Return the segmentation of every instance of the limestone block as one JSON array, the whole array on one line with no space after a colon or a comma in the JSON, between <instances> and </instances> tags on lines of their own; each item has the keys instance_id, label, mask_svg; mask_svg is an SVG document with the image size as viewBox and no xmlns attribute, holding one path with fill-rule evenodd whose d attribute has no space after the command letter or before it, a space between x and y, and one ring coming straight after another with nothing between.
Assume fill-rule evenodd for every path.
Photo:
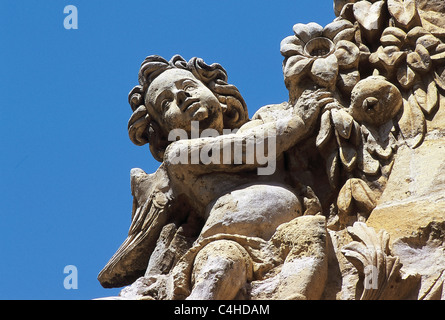
<instances>
[{"instance_id":1,"label":"limestone block","mask_svg":"<svg viewBox=\"0 0 445 320\"><path fill-rule=\"evenodd\" d=\"M368 219L367 224L379 230L385 230L391 235L391 250L394 255L399 257L403 266L401 270L407 275L420 276L421 280L417 289L409 294L411 299L445 299L443 290L445 263L445 142L443 137L427 136L427 140L417 150L406 147L399 148L396 161L386 189L378 205Z\"/></svg>"},{"instance_id":2,"label":"limestone block","mask_svg":"<svg viewBox=\"0 0 445 320\"><path fill-rule=\"evenodd\" d=\"M368 219L367 224L379 230L383 229L389 232L393 241L401 237L411 236L421 228L425 228L430 222L435 221L441 222L445 220L445 139L426 140L417 150L406 147L399 148L394 166L386 188L381 197L379 203Z\"/></svg>"},{"instance_id":3,"label":"limestone block","mask_svg":"<svg viewBox=\"0 0 445 320\"><path fill-rule=\"evenodd\" d=\"M320 298L324 290L327 277L327 240L326 219L322 216L302 216L280 226L272 238L272 243L279 248L283 255L284 262L277 268L272 271L265 280L253 281L251 285L251 295L252 299L279 299L312 300Z\"/></svg>"}]
</instances>

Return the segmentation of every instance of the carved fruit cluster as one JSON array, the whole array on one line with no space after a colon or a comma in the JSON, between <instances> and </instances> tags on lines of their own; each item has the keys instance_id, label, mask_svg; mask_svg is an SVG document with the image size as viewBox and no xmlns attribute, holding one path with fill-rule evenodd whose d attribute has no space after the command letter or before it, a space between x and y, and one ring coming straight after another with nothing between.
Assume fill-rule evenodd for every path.
<instances>
[{"instance_id":1,"label":"carved fruit cluster","mask_svg":"<svg viewBox=\"0 0 445 320\"><path fill-rule=\"evenodd\" d=\"M289 101L293 105L305 89L324 88L333 93L338 103L328 105L321 113L320 126L316 138L316 146L325 160L328 178L332 188L338 192L336 207L341 220L346 221L348 216L358 214L366 216L372 211L379 196L383 190L392 167L394 153L400 144L406 144L412 148L418 147L423 141L426 131L426 117L433 118L439 107L441 95L445 88L445 30L437 25L437 20L419 7L415 0L334 0L334 7L337 18L324 28L315 23L297 24L293 27L294 34L281 41L281 52L284 57L283 68L285 83L289 91Z\"/></svg>"}]
</instances>

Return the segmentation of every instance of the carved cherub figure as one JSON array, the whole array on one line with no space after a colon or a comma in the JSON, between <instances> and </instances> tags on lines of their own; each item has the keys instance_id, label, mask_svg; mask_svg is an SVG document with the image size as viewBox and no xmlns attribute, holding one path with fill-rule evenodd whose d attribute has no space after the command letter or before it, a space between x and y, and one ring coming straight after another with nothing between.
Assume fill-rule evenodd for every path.
<instances>
[{"instance_id":1,"label":"carved cherub figure","mask_svg":"<svg viewBox=\"0 0 445 320\"><path fill-rule=\"evenodd\" d=\"M130 103L134 111L129 122L130 139L139 146L149 142L152 155L163 163L156 174L163 176L163 187L155 188L153 184L158 183L154 176L142 177L144 181L153 180L149 188L141 189L157 194L164 192L162 211L152 209L160 206L153 197L134 190L135 202L132 225L127 239L99 276L100 283L110 286L133 280L135 275L140 272L140 260L149 265L145 275L150 276L162 269L154 256L148 262L148 256L161 246L154 247L162 228L170 223L175 223L175 233L195 240L192 247L183 244L178 246L190 250L183 256L193 256L191 269L187 270L192 285L179 293L167 294L167 298L212 299L234 299L247 282L256 278L252 260L252 242L266 248L278 227L302 215L301 191L288 185L283 160L283 153L303 140L312 132L322 108L334 100L328 92L315 90L303 93L295 106L285 104L263 107L249 120L245 104L237 89L226 82L228 76L219 64L207 65L197 57L188 62L176 55L169 62L157 56L150 56L143 62L139 74L139 85L130 92ZM249 141L255 141L255 149L260 144L266 158L274 162L272 169L265 175L258 175L258 169L266 165L257 152L248 152ZM199 125L197 138L172 141L171 133L179 129L191 137L193 133L193 122ZM193 152L215 161L193 161ZM307 288L295 288L295 294L304 296ZM173 277L185 271L179 267L171 273ZM312 267L325 270L327 265L322 263ZM171 263L181 265L180 256ZM206 136L210 129L218 135ZM238 155L234 146L238 143L240 147ZM175 201L181 203L180 207L173 205ZM321 274L317 271L308 277ZM229 130L230 134L224 134L224 129ZM226 150L234 151L227 156ZM303 282L302 287L311 281ZM127 276L119 273L132 274Z\"/></svg>"}]
</instances>

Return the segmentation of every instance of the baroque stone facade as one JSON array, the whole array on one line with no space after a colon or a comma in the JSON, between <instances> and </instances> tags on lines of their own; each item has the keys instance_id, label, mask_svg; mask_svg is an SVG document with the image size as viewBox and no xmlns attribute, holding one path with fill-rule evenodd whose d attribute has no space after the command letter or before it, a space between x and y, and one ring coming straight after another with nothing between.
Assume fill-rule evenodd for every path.
<instances>
[{"instance_id":1,"label":"baroque stone facade","mask_svg":"<svg viewBox=\"0 0 445 320\"><path fill-rule=\"evenodd\" d=\"M123 287L119 299L330 299L339 300L416 299L445 299L445 3L441 0L334 0L334 8L337 18L325 27L315 23L293 25L293 34L281 41L285 87L289 90L289 100L280 104L264 106L249 120L246 105L238 89L229 83L226 71L217 63L209 65L197 57L187 61L178 55L168 60L158 56L147 56L139 71L139 83L128 95L133 113L128 124L129 139L137 145L149 144L151 153L161 164L156 172L149 174L140 169L131 170L131 185L134 201L128 237L97 277L104 287Z\"/></svg>"}]
</instances>

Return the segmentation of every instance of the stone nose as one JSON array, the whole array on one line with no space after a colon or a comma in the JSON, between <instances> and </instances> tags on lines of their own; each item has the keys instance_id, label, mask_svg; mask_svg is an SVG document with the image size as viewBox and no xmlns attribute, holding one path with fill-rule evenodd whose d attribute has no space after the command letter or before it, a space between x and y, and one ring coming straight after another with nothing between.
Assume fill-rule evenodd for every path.
<instances>
[{"instance_id":1,"label":"stone nose","mask_svg":"<svg viewBox=\"0 0 445 320\"><path fill-rule=\"evenodd\" d=\"M182 106L186 100L188 98L192 96L187 92L183 90L179 90L176 95L176 98L178 106Z\"/></svg>"}]
</instances>

